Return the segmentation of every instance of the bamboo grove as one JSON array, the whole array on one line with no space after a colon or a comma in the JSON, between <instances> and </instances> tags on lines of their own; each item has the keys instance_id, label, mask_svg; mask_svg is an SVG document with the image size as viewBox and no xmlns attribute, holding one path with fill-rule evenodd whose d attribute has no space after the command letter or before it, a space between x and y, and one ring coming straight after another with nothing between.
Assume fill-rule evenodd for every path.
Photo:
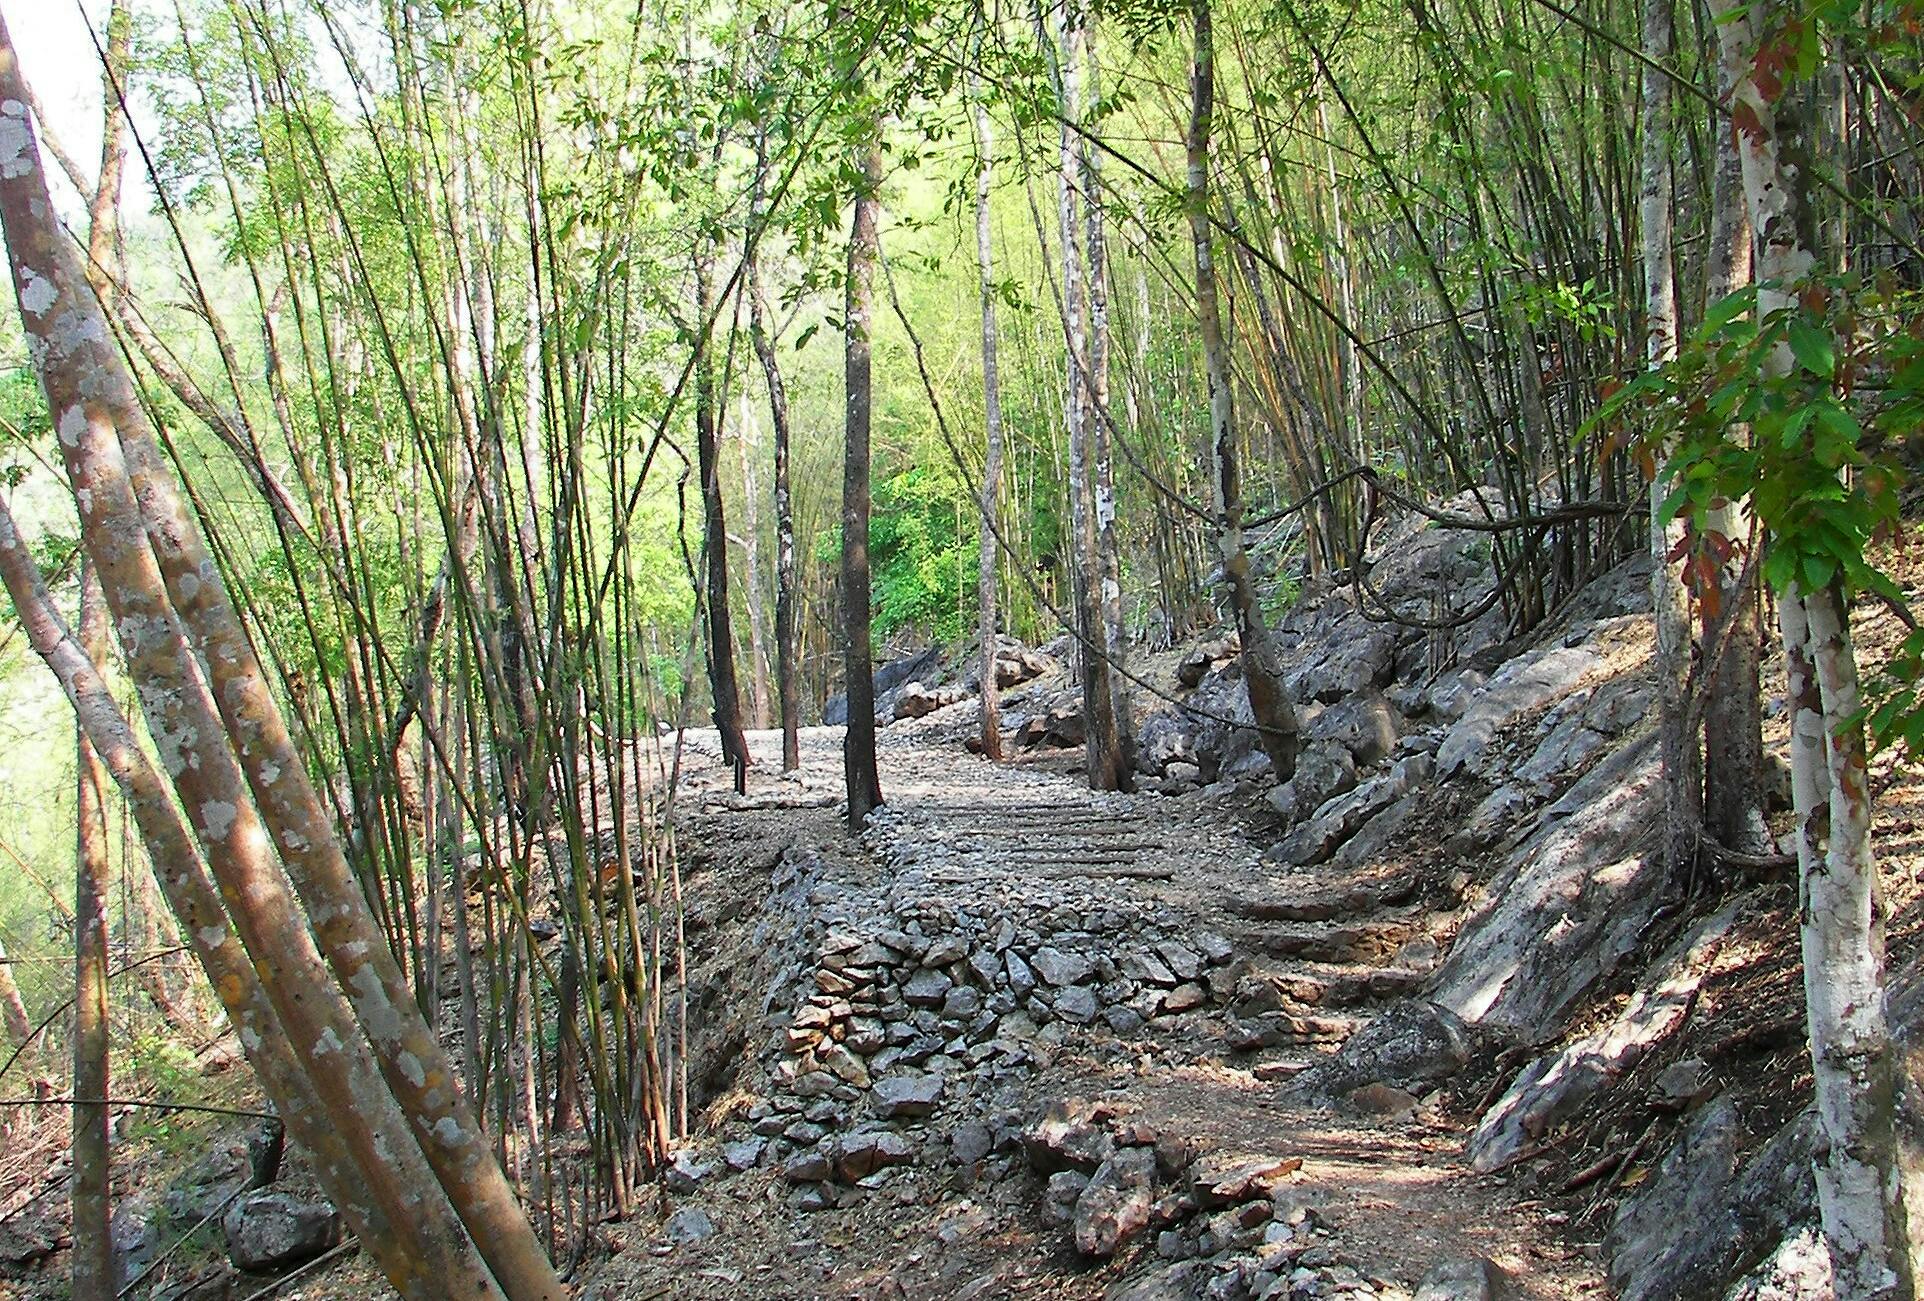
<instances>
[{"instance_id":1,"label":"bamboo grove","mask_svg":"<svg viewBox=\"0 0 1924 1301\"><path fill-rule=\"evenodd\" d=\"M81 720L82 788L126 808L159 888L283 1120L402 1295L556 1296L604 1216L630 1213L708 1101L692 1068L676 791L687 736L715 726L726 758L747 768L743 728L782 727L786 768L833 695L849 701L851 821L887 795L873 745L870 659L916 638L980 639L991 689L993 634L1071 638L1086 699L1092 783L1130 783L1131 646L1168 646L1227 615L1241 633L1255 713L1278 773L1292 762L1289 708L1263 659L1269 619L1253 583L1367 582L1369 531L1391 508L1421 510L1486 537L1511 633L1531 630L1584 582L1654 543L1646 522L1654 455L1613 430L1604 395L1664 356L1647 345L1653 266L1675 266L1671 342L1694 335L1734 277L1731 21L1700 0L1402 0L823 6L278 0L179 0L111 15L98 29L106 144L99 161L71 157L33 98L38 69L0 48L0 197L25 329L7 413L14 465L72 490L49 518L0 516L0 561L16 614ZM1920 178L1915 14L1880 5L1812 59L1818 229L1859 277L1916 288ZM1425 623L1438 663L1475 609L1440 591ZM1738 855L1743 804L1723 813L1701 813ZM109 869L81 868L83 915ZM97 1071L72 1097L113 1096Z\"/></svg>"}]
</instances>

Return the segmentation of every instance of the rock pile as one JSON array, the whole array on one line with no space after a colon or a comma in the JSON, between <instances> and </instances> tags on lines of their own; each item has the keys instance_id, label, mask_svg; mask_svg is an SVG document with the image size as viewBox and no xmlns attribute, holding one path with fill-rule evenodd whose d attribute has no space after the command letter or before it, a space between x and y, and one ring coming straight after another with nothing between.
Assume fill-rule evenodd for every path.
<instances>
[{"instance_id":1,"label":"rock pile","mask_svg":"<svg viewBox=\"0 0 1924 1301\"><path fill-rule=\"evenodd\" d=\"M1175 1016L1227 1000L1233 992L1232 947L1220 934L1179 935L1157 924L1146 907L1115 899L1084 910L1068 899L950 899L915 888L902 890L889 911L860 915L819 885L805 893L826 903L803 928L805 955L777 987L798 990L795 1003L770 1009L768 1020L777 1032L769 1095L748 1114L761 1147L729 1155L730 1164L779 1163L801 1209L834 1206L847 1188L878 1187L877 1172L910 1161L927 1139L927 1121L949 1100L987 1096L1005 1081L1025 1078L1073 1032L1132 1034L1152 1018ZM956 1135L957 1159L976 1161L1012 1150L1014 1133L1006 1123L998 1133ZM805 854L781 869L799 881L812 878Z\"/></svg>"}]
</instances>

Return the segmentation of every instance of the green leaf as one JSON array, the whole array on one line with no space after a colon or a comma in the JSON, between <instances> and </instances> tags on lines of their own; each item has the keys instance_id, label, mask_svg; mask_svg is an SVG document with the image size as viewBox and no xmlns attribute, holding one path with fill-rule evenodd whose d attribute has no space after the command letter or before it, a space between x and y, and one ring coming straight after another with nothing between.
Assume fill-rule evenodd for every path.
<instances>
[{"instance_id":1,"label":"green leaf","mask_svg":"<svg viewBox=\"0 0 1924 1301\"><path fill-rule=\"evenodd\" d=\"M1829 331L1801 318L1794 318L1788 324L1788 342L1793 354L1801 365L1820 378L1831 378L1835 369L1834 341Z\"/></svg>"}]
</instances>

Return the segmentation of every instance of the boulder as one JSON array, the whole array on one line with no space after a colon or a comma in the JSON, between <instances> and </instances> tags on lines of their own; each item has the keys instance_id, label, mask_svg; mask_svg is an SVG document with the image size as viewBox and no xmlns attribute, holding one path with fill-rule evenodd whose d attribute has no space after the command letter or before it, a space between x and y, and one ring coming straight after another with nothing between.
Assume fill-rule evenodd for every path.
<instances>
[{"instance_id":1,"label":"boulder","mask_svg":"<svg viewBox=\"0 0 1924 1301\"><path fill-rule=\"evenodd\" d=\"M226 1212L222 1222L229 1258L236 1267L249 1273L282 1269L308 1261L341 1242L343 1234L342 1218L331 1204L318 1198L304 1198L280 1191L258 1191L242 1198Z\"/></svg>"},{"instance_id":2,"label":"boulder","mask_svg":"<svg viewBox=\"0 0 1924 1301\"><path fill-rule=\"evenodd\" d=\"M922 717L970 698L972 693L959 686L928 688L919 681L909 681L897 693L892 710L892 718L897 721Z\"/></svg>"},{"instance_id":3,"label":"boulder","mask_svg":"<svg viewBox=\"0 0 1924 1301\"><path fill-rule=\"evenodd\" d=\"M1418 1285L1413 1301L1505 1301L1515 1293L1508 1273L1486 1257L1478 1255L1441 1262L1426 1273Z\"/></svg>"},{"instance_id":4,"label":"boulder","mask_svg":"<svg viewBox=\"0 0 1924 1301\"><path fill-rule=\"evenodd\" d=\"M1370 689L1347 697L1327 707L1310 720L1303 730L1304 739L1309 743L1324 742L1340 746L1351 754L1356 764L1367 767L1380 761L1394 751L1401 733L1402 722L1381 691Z\"/></svg>"},{"instance_id":5,"label":"boulder","mask_svg":"<svg viewBox=\"0 0 1924 1301\"><path fill-rule=\"evenodd\" d=\"M1474 696L1437 750L1439 770L1449 776L1467 767L1480 770L1481 763L1498 732L1514 720L1550 704L1577 689L1599 661L1593 648L1554 644L1511 658ZM1433 708L1438 697L1432 690Z\"/></svg>"},{"instance_id":6,"label":"boulder","mask_svg":"<svg viewBox=\"0 0 1924 1301\"><path fill-rule=\"evenodd\" d=\"M1335 1056L1306 1070L1296 1086L1308 1093L1334 1099L1366 1085L1381 1084L1416 1092L1449 1079L1468 1063L1475 1043L1472 1029L1450 1009L1435 1003L1411 999L1390 1005L1350 1038Z\"/></svg>"},{"instance_id":7,"label":"boulder","mask_svg":"<svg viewBox=\"0 0 1924 1301\"><path fill-rule=\"evenodd\" d=\"M699 1206L684 1206L671 1215L664 1225L664 1233L670 1242L679 1245L688 1245L702 1241L716 1233L717 1229L709 1215Z\"/></svg>"},{"instance_id":8,"label":"boulder","mask_svg":"<svg viewBox=\"0 0 1924 1301\"><path fill-rule=\"evenodd\" d=\"M1355 788L1358 778L1355 758L1349 750L1335 743L1324 741L1311 743L1299 754L1295 771L1291 779L1269 792L1268 802L1276 811L1293 820L1309 816L1330 800Z\"/></svg>"},{"instance_id":9,"label":"boulder","mask_svg":"<svg viewBox=\"0 0 1924 1301\"><path fill-rule=\"evenodd\" d=\"M1497 1169L1533 1142L1541 1140L1585 1102L1632 1070L1650 1050L1682 1026L1717 948L1737 918L1739 905L1731 905L1698 923L1653 965L1651 976L1640 981L1628 1002L1607 1025L1528 1065L1480 1120L1468 1144L1473 1168L1480 1173Z\"/></svg>"},{"instance_id":10,"label":"boulder","mask_svg":"<svg viewBox=\"0 0 1924 1301\"><path fill-rule=\"evenodd\" d=\"M1149 1225L1156 1165L1153 1149L1145 1147L1130 1147L1121 1149L1097 1167L1078 1199L1074 1210L1073 1225L1077 1249L1087 1256L1110 1257Z\"/></svg>"}]
</instances>

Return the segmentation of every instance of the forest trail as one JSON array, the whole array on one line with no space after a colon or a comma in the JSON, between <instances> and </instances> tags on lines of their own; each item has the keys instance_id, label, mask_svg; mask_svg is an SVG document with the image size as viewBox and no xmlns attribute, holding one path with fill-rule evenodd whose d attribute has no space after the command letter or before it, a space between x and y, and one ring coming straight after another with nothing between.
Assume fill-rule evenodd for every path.
<instances>
[{"instance_id":1,"label":"forest trail","mask_svg":"<svg viewBox=\"0 0 1924 1301\"><path fill-rule=\"evenodd\" d=\"M800 773L779 776L779 733L752 733L749 797L735 797L712 734L689 735L683 799L691 898L714 902L691 922L695 998L736 1003L725 1040L708 1048L740 1060L694 1064L735 1073L709 1106L692 1184L615 1233L620 1254L584 1274L584 1296L1173 1298L1223 1276L1218 1244L1245 1242L1228 1295L1409 1298L1432 1266L1481 1254L1497 1262L1528 1298L1602 1296L1601 1268L1563 1214L1515 1201L1501 1179L1468 1172L1456 1080L1421 1100L1379 1084L1328 1107L1296 1095L1289 1083L1434 963L1422 882L1376 864L1293 875L1263 859L1238 812L1206 798L1089 792L1063 762L990 765L962 748L976 706L970 702L880 732L886 804L858 847L831 802L840 781L839 728L806 729ZM1198 1188L1211 1162L1250 1156L1280 1163L1280 1172L1156 1231L1167 1204L1110 1260L1073 1249L1081 1175L1040 1172L1034 1119L1054 1102L1069 1144L1172 1141L1198 1155L1185 1174L1159 1177L1157 1193ZM928 945L872 998L890 1046L860 1064L822 1040L820 1056L842 1079L796 1064L797 1029L810 1009L852 999L859 1036L867 971L838 961L874 939ZM944 1080L932 1110L872 1120L871 1076ZM881 1132L907 1139L875 1169L836 1169L835 1152L872 1151ZM919 1048L881 1005L894 1001L936 1034ZM707 1217L697 1241L685 1241L691 1205ZM841 1086L833 1095L796 1083L813 1074ZM786 916L799 947L782 947Z\"/></svg>"}]
</instances>

